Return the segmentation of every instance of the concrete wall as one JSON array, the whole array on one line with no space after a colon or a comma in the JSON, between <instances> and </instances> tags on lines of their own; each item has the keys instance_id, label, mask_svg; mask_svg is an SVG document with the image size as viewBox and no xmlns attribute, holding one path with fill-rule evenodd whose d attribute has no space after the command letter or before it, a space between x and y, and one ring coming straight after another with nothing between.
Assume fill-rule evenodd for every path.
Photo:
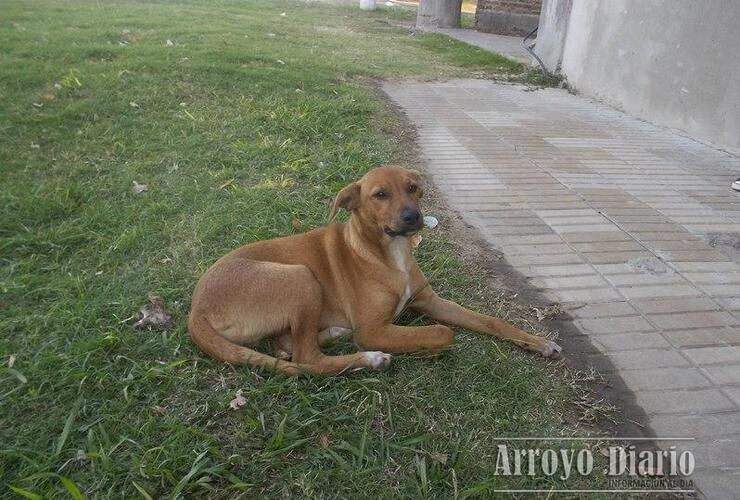
<instances>
[{"instance_id":1,"label":"concrete wall","mask_svg":"<svg viewBox=\"0 0 740 500\"><path fill-rule=\"evenodd\" d=\"M695 137L734 151L740 151L740 0L544 0L539 28L536 51L551 71L559 69L571 85L581 92L598 97L628 113L658 124L682 130Z\"/></svg>"},{"instance_id":2,"label":"concrete wall","mask_svg":"<svg viewBox=\"0 0 740 500\"><path fill-rule=\"evenodd\" d=\"M509 35L525 35L538 26L540 12L542 0L478 0L475 18L475 28L479 31Z\"/></svg>"}]
</instances>

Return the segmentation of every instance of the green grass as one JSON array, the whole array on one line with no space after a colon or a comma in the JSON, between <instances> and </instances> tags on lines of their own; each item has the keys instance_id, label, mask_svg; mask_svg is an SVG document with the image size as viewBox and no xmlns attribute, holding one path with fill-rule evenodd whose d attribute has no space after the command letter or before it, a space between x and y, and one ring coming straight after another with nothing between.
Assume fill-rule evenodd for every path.
<instances>
[{"instance_id":1,"label":"green grass","mask_svg":"<svg viewBox=\"0 0 740 500\"><path fill-rule=\"evenodd\" d=\"M556 487L561 481L544 477L503 480L493 475L497 436L570 433L576 391L564 370L488 338L461 333L457 349L437 359L397 356L390 371L335 378L285 378L226 366L205 358L188 340L185 324L192 289L200 274L218 257L238 245L324 224L330 199L339 188L374 165L411 158L405 139L408 131L374 89L374 78L428 78L497 75L524 82L534 79L520 65L437 35L410 35L403 25L414 13L395 9L366 14L345 6L285 1L183 1L179 2L6 0L0 13L0 420L0 496L23 490L50 498L79 491L87 497L340 497L485 495L496 487ZM426 238L419 255L424 268L442 294L532 328L536 325L510 313L511 303L486 288L478 271L459 257L454 235L442 229ZM175 318L175 327L164 333L133 332L130 319L151 293L162 297ZM228 403L241 388L248 403L238 411L228 410ZM131 190L134 181L148 185L148 191L136 196ZM18 357L13 368L6 367L11 353Z\"/></svg>"}]
</instances>

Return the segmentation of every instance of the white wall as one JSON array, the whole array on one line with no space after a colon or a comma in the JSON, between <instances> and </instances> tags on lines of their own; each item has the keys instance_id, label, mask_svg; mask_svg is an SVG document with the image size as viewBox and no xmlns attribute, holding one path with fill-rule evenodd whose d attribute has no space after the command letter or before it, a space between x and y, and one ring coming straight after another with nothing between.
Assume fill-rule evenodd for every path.
<instances>
[{"instance_id":1,"label":"white wall","mask_svg":"<svg viewBox=\"0 0 740 500\"><path fill-rule=\"evenodd\" d=\"M536 51L550 69L555 70L558 66L571 85L581 92L597 97L629 113L654 123L680 129L697 138L734 151L740 151L740 0L544 0Z\"/></svg>"}]
</instances>

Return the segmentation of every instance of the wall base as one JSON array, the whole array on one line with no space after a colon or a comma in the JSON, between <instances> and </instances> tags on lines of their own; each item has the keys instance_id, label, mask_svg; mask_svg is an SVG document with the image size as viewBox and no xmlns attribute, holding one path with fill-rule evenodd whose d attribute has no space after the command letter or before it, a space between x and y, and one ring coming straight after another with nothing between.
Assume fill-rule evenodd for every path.
<instances>
[{"instance_id":1,"label":"wall base","mask_svg":"<svg viewBox=\"0 0 740 500\"><path fill-rule=\"evenodd\" d=\"M539 16L535 15L514 13L491 10L476 11L475 25L475 29L479 31L507 35L519 35L524 36L538 26L539 20Z\"/></svg>"}]
</instances>

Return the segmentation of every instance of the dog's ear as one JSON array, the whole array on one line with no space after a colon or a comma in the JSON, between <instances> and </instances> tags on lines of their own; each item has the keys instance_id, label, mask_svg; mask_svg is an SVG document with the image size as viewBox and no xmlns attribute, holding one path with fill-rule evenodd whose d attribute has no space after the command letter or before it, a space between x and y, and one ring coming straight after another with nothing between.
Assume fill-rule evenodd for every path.
<instances>
[{"instance_id":1,"label":"dog's ear","mask_svg":"<svg viewBox=\"0 0 740 500\"><path fill-rule=\"evenodd\" d=\"M332 205L330 214L329 221L333 221L340 208L343 208L348 211L353 211L359 204L360 190L360 186L357 182L350 184L341 190L336 196Z\"/></svg>"},{"instance_id":2,"label":"dog's ear","mask_svg":"<svg viewBox=\"0 0 740 500\"><path fill-rule=\"evenodd\" d=\"M424 189L424 178L422 174L418 171L414 169L407 169L410 175L410 177L417 186L417 191L420 199L423 195Z\"/></svg>"}]
</instances>

